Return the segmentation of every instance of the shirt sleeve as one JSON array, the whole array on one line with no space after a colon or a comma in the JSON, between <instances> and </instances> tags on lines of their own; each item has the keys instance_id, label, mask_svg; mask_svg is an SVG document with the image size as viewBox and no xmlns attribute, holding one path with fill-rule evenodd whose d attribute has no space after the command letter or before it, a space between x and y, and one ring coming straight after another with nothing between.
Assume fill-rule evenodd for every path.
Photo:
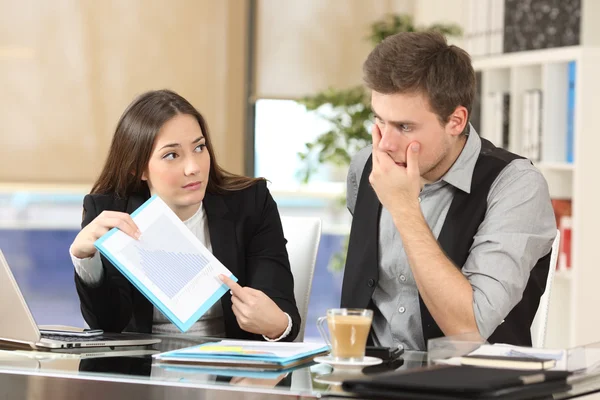
<instances>
[{"instance_id":1,"label":"shirt sleeve","mask_svg":"<svg viewBox=\"0 0 600 400\"><path fill-rule=\"evenodd\" d=\"M461 271L469 281L473 289L473 303L475 319L480 333L486 339L491 335L517 303L521 300L531 272L538 260L550 252L553 241L556 235L556 223L546 180L540 172L527 160L520 159L512 162L500 173L490 189L486 215L475 236L468 258Z\"/></svg>"},{"instance_id":2,"label":"shirt sleeve","mask_svg":"<svg viewBox=\"0 0 600 400\"><path fill-rule=\"evenodd\" d=\"M91 257L82 259L75 257L70 251L71 258L76 272L85 284L91 287L94 287L99 285L103 278L103 271L102 262L98 251Z\"/></svg>"}]
</instances>

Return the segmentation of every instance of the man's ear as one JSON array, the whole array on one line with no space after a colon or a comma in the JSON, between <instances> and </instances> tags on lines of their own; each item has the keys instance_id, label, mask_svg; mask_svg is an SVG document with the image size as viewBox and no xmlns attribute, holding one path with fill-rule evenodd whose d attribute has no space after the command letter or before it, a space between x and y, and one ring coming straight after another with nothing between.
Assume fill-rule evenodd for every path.
<instances>
[{"instance_id":1,"label":"man's ear","mask_svg":"<svg viewBox=\"0 0 600 400\"><path fill-rule=\"evenodd\" d=\"M447 126L451 135L456 136L460 135L465 129L466 125L468 122L468 113L467 109L463 106L458 106L450 116L448 122Z\"/></svg>"}]
</instances>

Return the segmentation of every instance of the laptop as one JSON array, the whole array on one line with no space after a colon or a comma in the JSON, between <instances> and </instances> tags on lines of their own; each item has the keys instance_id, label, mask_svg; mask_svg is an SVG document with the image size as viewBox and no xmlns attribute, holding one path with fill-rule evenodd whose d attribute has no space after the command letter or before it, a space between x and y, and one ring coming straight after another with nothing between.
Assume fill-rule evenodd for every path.
<instances>
[{"instance_id":1,"label":"laptop","mask_svg":"<svg viewBox=\"0 0 600 400\"><path fill-rule=\"evenodd\" d=\"M101 335L89 337L41 334L37 325L3 254L0 249L0 346L5 347L30 348L42 350L86 348L95 347L140 346L145 346L158 343L162 340L145 334L127 333L105 333Z\"/></svg>"}]
</instances>

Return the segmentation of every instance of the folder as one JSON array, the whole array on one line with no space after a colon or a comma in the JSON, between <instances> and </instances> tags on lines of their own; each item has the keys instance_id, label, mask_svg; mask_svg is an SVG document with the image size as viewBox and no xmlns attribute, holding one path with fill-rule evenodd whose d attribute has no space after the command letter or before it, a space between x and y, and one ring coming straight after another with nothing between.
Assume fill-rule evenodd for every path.
<instances>
[{"instance_id":1,"label":"folder","mask_svg":"<svg viewBox=\"0 0 600 400\"><path fill-rule=\"evenodd\" d=\"M186 365L200 365L218 367L228 367L248 369L277 370L290 368L310 362L317 356L329 353L330 348L319 343L293 343L229 340L216 341L158 354L153 356L158 362Z\"/></svg>"},{"instance_id":2,"label":"folder","mask_svg":"<svg viewBox=\"0 0 600 400\"><path fill-rule=\"evenodd\" d=\"M234 281L238 280L198 239L160 197L154 195L130 215L143 235L137 241L115 227L97 240L95 246L134 286L182 332L186 332L205 313L230 289L217 278L221 274L227 276Z\"/></svg>"},{"instance_id":3,"label":"folder","mask_svg":"<svg viewBox=\"0 0 600 400\"><path fill-rule=\"evenodd\" d=\"M365 398L448 400L461 399L491 399L498 398L516 400L534 398L565 391L571 389L566 380L569 372L565 371L528 371L466 366L436 365L412 370L397 371L368 378L344 381L342 385L343 390L357 394Z\"/></svg>"}]
</instances>

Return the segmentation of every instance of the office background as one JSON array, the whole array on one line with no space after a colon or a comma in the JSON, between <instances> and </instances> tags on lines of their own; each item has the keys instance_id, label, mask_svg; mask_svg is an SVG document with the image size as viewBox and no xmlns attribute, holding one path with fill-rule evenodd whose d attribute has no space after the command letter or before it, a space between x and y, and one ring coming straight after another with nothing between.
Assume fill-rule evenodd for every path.
<instances>
[{"instance_id":1,"label":"office background","mask_svg":"<svg viewBox=\"0 0 600 400\"><path fill-rule=\"evenodd\" d=\"M82 324L68 249L80 226L82 199L102 166L117 120L133 96L150 89L171 88L186 97L206 116L221 164L230 171L267 177L282 215L309 215L323 218L323 231L311 297L306 337L310 340L319 338L313 322L328 308L338 305L343 272L331 268L330 259L341 250L351 219L341 202L345 188L345 169L322 166L305 185L297 174L302 165L295 154L329 126L295 101L330 87L347 88L361 83L361 65L372 46L366 39L370 24L390 14L410 15L417 26L451 22L463 28L464 36L449 40L471 52L481 82L478 117L482 135L491 135L497 117L492 93L509 93L513 102L507 117L512 150L521 150L519 135L524 120L519 98L530 90L538 90L563 100L544 103L556 111L568 107L568 82L557 78L575 61L577 76L573 116L574 140L571 160L565 155L567 128L560 128L548 111L542 111L544 147L539 162L555 199L572 201L572 229L571 266L558 274L553 287L547 346L562 347L595 341L600 337L600 317L593 310L599 299L600 272L595 260L595 228L600 221L599 194L594 184L595 153L600 144L593 116L594 99L600 88L595 72L600 66L600 29L592 23L600 14L600 2L589 0L474 0L210 0L52 1L30 0L17 3L0 0L0 235L0 243L38 323ZM566 28L552 34L545 28L557 25Z\"/></svg>"}]
</instances>

